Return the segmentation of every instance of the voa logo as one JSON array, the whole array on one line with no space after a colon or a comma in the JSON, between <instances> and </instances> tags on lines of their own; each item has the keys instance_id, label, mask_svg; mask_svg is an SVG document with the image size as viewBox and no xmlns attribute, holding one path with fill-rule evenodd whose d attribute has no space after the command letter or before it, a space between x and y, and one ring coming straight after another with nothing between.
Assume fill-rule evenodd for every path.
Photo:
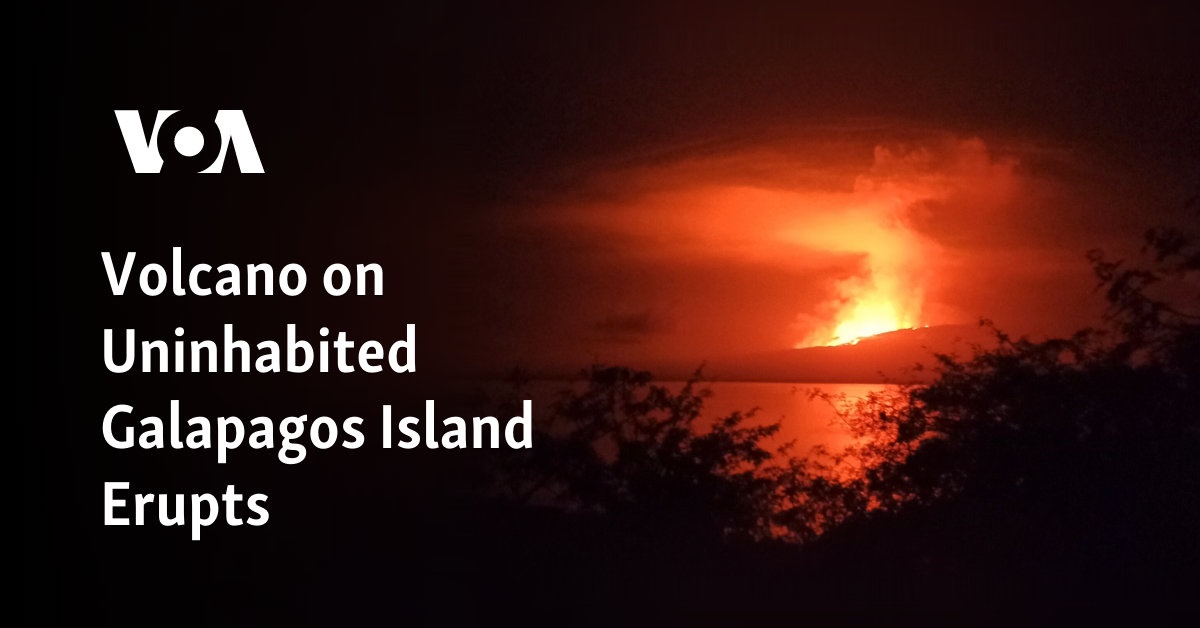
<instances>
[{"instance_id":1,"label":"voa logo","mask_svg":"<svg viewBox=\"0 0 1200 628\"><path fill-rule=\"evenodd\" d=\"M228 152L232 148L241 173L265 173L242 109L201 112L187 112L176 110L158 110L150 133L146 133L138 110L114 110L135 173L172 173L176 172L201 173L220 173Z\"/></svg>"}]
</instances>

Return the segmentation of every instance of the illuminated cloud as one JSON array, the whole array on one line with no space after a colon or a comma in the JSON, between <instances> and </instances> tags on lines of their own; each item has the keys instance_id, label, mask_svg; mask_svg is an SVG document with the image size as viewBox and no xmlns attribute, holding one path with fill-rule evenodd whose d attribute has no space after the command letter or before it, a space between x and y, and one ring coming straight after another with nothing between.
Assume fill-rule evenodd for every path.
<instances>
[{"instance_id":1,"label":"illuminated cloud","mask_svg":"<svg viewBox=\"0 0 1200 628\"><path fill-rule=\"evenodd\" d=\"M990 247L989 240L1008 232L1004 218L1017 201L1031 199L1030 177L1021 178L1019 159L1011 154L996 156L980 138L927 134L919 139L868 144L810 138L791 145L778 141L757 146L699 150L673 159L596 173L590 187L565 200L537 208L531 215L535 226L602 244L609 261L651 277L682 265L757 268L763 280L758 286L751 271L741 280L794 305L792 320L779 333L793 336L784 344L801 346L843 343L894 329L972 320L975 315L938 287L955 284L955 273L971 272L973 249ZM816 286L789 286L768 278L781 274L804 275ZM730 317L730 335L753 317L749 312ZM693 311L683 316L704 317L706 313ZM806 296L795 300L789 292Z\"/></svg>"}]
</instances>

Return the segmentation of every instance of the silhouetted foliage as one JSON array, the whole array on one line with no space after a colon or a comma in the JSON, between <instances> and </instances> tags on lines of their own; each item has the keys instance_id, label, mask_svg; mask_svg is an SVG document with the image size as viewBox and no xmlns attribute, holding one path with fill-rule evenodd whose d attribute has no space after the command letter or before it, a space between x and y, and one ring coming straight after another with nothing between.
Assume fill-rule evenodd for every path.
<instances>
[{"instance_id":1,"label":"silhouetted foliage","mask_svg":"<svg viewBox=\"0 0 1200 628\"><path fill-rule=\"evenodd\" d=\"M1088 255L1108 302L1107 329L1084 329L1069 337L1039 340L1011 337L985 320L996 340L991 348L976 347L971 357L936 354L931 384L895 385L853 401L816 393L839 405L840 417L857 440L840 452L818 450L806 457L790 457L787 448L766 449L779 424L748 426L743 412L698 425L708 393L697 375L676 392L653 383L649 372L597 365L583 372L583 388L565 392L535 438L537 447L504 474L510 493L520 499L597 512L676 534L699 534L711 537L808 541L847 524L948 503L982 502L1011 504L1086 525L1130 508L1140 508L1154 530L1200 521L1195 504L1200 485L1200 295L1197 291L1200 254L1195 238L1178 229L1155 229L1145 235L1149 266L1133 267L1093 251Z\"/></svg>"},{"instance_id":2,"label":"silhouetted foliage","mask_svg":"<svg viewBox=\"0 0 1200 628\"><path fill-rule=\"evenodd\" d=\"M910 505L928 505L951 497L1024 500L1052 504L1061 510L1093 508L1095 502L1178 504L1193 502L1200 472L1200 371L1197 367L1200 301L1197 290L1200 246L1180 229L1155 229L1144 237L1151 264L1143 269L1108 260L1096 250L1088 255L1109 304L1106 329L1083 329L1070 337L1039 341L1010 337L987 322L997 340L995 348L979 349L968 359L936 354L936 380L926 385L899 387L850 404L843 399L842 418L861 441L835 457L821 454L822 472L838 491L867 496L863 502L851 503L843 518L861 517L875 511L894 511Z\"/></svg>"},{"instance_id":3,"label":"silhouetted foliage","mask_svg":"<svg viewBox=\"0 0 1200 628\"><path fill-rule=\"evenodd\" d=\"M595 365L584 372L583 390L566 392L554 406L550 421L540 426L535 438L539 445L508 476L510 491L521 500L540 500L600 512L681 533L696 533L757 538L768 536L774 524L775 486L774 473L766 464L773 456L762 444L779 430L779 424L745 426L746 413L735 413L715 421L708 430L699 430L696 425L709 391L702 387L699 373L676 392L652 383L651 373L624 368Z\"/></svg>"}]
</instances>

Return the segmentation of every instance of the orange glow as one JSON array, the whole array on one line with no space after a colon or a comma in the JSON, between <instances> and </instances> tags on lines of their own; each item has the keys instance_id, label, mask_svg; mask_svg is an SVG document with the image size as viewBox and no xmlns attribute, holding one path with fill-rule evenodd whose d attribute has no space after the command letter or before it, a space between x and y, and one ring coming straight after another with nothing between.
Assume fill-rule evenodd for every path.
<instances>
[{"instance_id":1,"label":"orange glow","mask_svg":"<svg viewBox=\"0 0 1200 628\"><path fill-rule=\"evenodd\" d=\"M835 345L855 343L862 338L896 330L913 328L923 324L924 295L926 280L931 271L931 258L936 256L938 247L895 220L893 212L877 209L845 220L845 228L855 234L847 240L862 250L859 273L838 280L835 285L836 294L822 306L826 319L810 323L808 335L796 347ZM892 201L895 208L904 209L906 202Z\"/></svg>"},{"instance_id":2,"label":"orange glow","mask_svg":"<svg viewBox=\"0 0 1200 628\"><path fill-rule=\"evenodd\" d=\"M698 155L662 164L596 174L596 187L535 214L540 225L588 235L610 268L637 268L630 282L612 282L611 293L622 295L605 305L615 312L650 312L677 322L641 336L675 353L695 350L695 338L704 337L704 350L734 352L744 346L808 347L847 344L886 332L961 321L944 300L946 279L959 261L937 235L943 220L975 225L1013 194L1015 160L994 157L982 140L935 137L919 144L877 145L856 159L837 157L845 153L818 145L782 150L759 146L717 155ZM689 292L640 278L647 268L660 268L677 280L695 281ZM690 279L702 272L726 281L734 270L745 275L734 285Z\"/></svg>"},{"instance_id":3,"label":"orange glow","mask_svg":"<svg viewBox=\"0 0 1200 628\"><path fill-rule=\"evenodd\" d=\"M858 301L854 305L849 319L840 322L835 329L830 344L838 344L855 343L862 338L900 329L913 327L913 321L903 319L894 304L877 297Z\"/></svg>"}]
</instances>

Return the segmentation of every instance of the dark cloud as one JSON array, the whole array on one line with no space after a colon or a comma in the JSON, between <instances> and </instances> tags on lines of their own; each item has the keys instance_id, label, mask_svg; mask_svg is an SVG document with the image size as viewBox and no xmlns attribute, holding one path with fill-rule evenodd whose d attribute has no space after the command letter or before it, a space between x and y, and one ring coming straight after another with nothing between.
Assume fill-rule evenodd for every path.
<instances>
[{"instance_id":1,"label":"dark cloud","mask_svg":"<svg viewBox=\"0 0 1200 628\"><path fill-rule=\"evenodd\" d=\"M605 341L623 343L644 341L646 337L670 332L673 326L671 321L663 314L652 309L646 309L641 311L610 314L593 325L593 330L598 333L600 338Z\"/></svg>"}]
</instances>

